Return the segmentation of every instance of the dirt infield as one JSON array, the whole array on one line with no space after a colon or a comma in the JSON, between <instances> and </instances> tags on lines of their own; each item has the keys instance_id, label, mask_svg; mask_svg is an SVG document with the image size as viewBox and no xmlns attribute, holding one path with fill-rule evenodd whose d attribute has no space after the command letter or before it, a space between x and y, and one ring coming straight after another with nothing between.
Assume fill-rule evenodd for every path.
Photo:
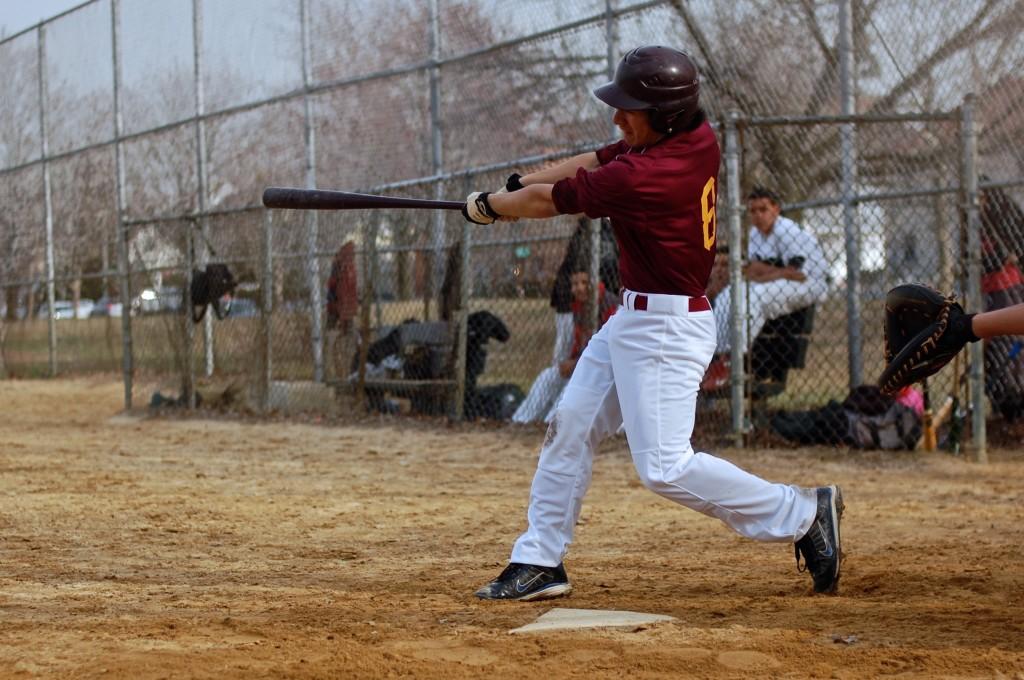
<instances>
[{"instance_id":1,"label":"dirt infield","mask_svg":"<svg viewBox=\"0 0 1024 680\"><path fill-rule=\"evenodd\" d=\"M987 468L939 454L876 455L827 450L718 452L765 477L809 484L842 483L847 503L844 530L847 556L840 597L811 597L809 577L796 573L791 545L761 545L739 538L718 522L663 501L639 486L622 439L610 441L597 456L593 485L567 566L576 589L569 599L530 604L477 602L470 594L499 571L522 524L540 430L452 428L402 421L343 428L303 424L137 418L120 414L121 385L104 382L0 382L0 677L213 678L296 677L549 678L760 677L1024 677L1024 455L1019 451L993 451ZM506 634L554 606L641 611L675 616L678 620L635 630L595 630L532 636Z\"/></svg>"}]
</instances>

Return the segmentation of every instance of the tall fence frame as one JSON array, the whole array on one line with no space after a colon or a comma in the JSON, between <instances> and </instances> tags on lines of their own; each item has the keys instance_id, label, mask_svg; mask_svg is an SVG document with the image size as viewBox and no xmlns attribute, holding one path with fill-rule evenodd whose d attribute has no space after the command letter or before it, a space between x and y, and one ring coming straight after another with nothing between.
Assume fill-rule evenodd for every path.
<instances>
[{"instance_id":1,"label":"tall fence frame","mask_svg":"<svg viewBox=\"0 0 1024 680\"><path fill-rule=\"evenodd\" d=\"M153 273L131 265L132 234L143 227L180 231L186 244L184 261L177 264L186 289L191 287L193 269L214 262L232 263L231 258L217 256L210 243L214 220L244 215L263 227L252 239L260 244L260 403L265 410L272 407L274 343L271 325L273 268L280 260L301 261L309 296L311 374L314 382L325 382L322 261L332 254L318 246L322 225L315 211L304 216L306 244L301 252L275 253L274 235L280 221L255 203L223 210L211 205L207 145L208 127L221 120L275 104L296 103L302 106L304 186L317 187L317 149L325 143L316 136L314 97L405 74L424 74L429 82L430 175L347 188L382 194L424 190L441 199L456 186L460 192L505 172L557 161L614 140L614 124L593 139L576 142L564 151L533 154L498 162L446 170L442 100L445 69L493 55L511 47L584 28L599 27L606 45L604 71L612 76L620 49L622 22L650 11L680 5L672 0L651 0L623 6L615 0L603 0L603 8L586 16L484 46L446 55L442 49L441 0L431 0L428 7L429 57L419 62L350 77L316 81L311 70L311 0L295 0L300 22L301 88L220 108L208 108L204 91L203 30L204 0L191 0L194 113L157 126L126 132L123 119L122 0L90 0L69 11L0 41L0 46L32 34L36 35L40 156L0 169L0 179L39 169L44 227L45 269L41 278L3 282L3 286L43 286L47 311L47 374L54 378L60 371L55 285L70 280L56 273L52 166L94 152L112 152L115 215L113 264L104 248L102 269L78 275L78 279L116 280L126 307L120 322L120 353L125 408L132 408L139 344L128 306L137 277ZM866 202L938 194L959 196L964 216L967 252L962 281L968 308L982 309L978 194L986 188L1023 185L1019 178L990 183L979 178L975 102L969 95L957 111L913 114L856 114L854 73L855 61L851 0L837 0L840 116L755 116L732 110L716 125L723 143L725 203L730 248L730 274L734 292L739 288L743 223L742 187L744 183L742 137L745 131L774 126L839 126L841 141L840 195L831 199L795 200L787 210L832 205L842 207L849 283L846 298L849 386L871 379L863 370L858 265L860 255L855 207ZM80 10L109 7L113 135L103 140L53 152L50 147L47 69L48 29L57 21ZM877 194L857 193L857 129L874 123L954 121L961 126L960 171L957 185ZM125 144L176 131L192 131L197 187L195 209L133 217L127 212ZM476 239L478 232L463 224L459 233L463 266L459 284L461 305L455 315L458 367L452 417L461 418L466 344L466 324L474 287L471 262L474 250L496 246L501 240ZM200 362L187 350L178 371L190 405L194 405L196 379L212 376L217 369L214 322L208 314L200 328L184 322L185 347L193 349L193 335L203 338ZM970 384L973 442L979 460L985 457L984 377L980 345L970 347ZM424 317L437 316L431 307L444 271L445 217L437 212L432 220L431 270L424 299ZM742 362L732 362L729 429L738 444L750 427ZM591 240L592 279L596 279L600 245L595 225ZM744 319L734 303L731 327L737 340ZM373 256L398 251L372 245ZM380 325L379 300L363 300L364 308L375 302ZM589 311L597 316L596 290Z\"/></svg>"},{"instance_id":2,"label":"tall fence frame","mask_svg":"<svg viewBox=\"0 0 1024 680\"><path fill-rule=\"evenodd\" d=\"M959 175L956 183L949 186L877 193L856 192L854 184L845 180L841 183L842 193L838 196L785 204L787 212L809 207L842 206L848 253L858 254L858 246L853 235L861 231L851 208L864 203L948 194L956 196L964 217L962 227L967 242L967 262L958 275L967 309L983 309L981 289L981 240L978 210L980 185L977 173L977 154L973 94L967 94L958 109L944 113L885 115L851 115L804 117L743 117L740 112L730 111L724 127L724 171L729 202L727 207L730 280L734 297L730 317L733 346L741 346L741 329L746 318L739 304L738 290L743 284L741 254L745 246L740 226L745 207L741 202L741 185L742 149L738 138L744 129L779 126L838 126L843 130L844 148L850 127L899 122L925 123L935 121L956 122L959 127ZM985 412L984 363L980 343L969 347L969 392L973 449L977 462L987 462ZM731 427L735 443L741 446L750 427L747 411L749 407L744 361L732 360L730 381ZM849 385L851 389L864 382L861 364L862 347L860 323L852 323L847 326ZM861 292L858 273L846 287L845 301L851 317L860 320ZM857 169L844 166L842 174L844 178Z\"/></svg>"}]
</instances>

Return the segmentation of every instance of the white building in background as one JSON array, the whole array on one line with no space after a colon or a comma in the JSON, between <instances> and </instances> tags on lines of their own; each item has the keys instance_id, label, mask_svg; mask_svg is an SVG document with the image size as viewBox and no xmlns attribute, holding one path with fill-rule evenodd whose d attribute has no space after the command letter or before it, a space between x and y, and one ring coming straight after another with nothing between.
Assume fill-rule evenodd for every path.
<instances>
[{"instance_id":1,"label":"white building in background","mask_svg":"<svg viewBox=\"0 0 1024 680\"><path fill-rule=\"evenodd\" d=\"M185 255L181 248L172 241L171 235L163 233L176 228L157 225L141 226L135 234L129 245L129 258L132 271L146 270L149 274L151 286L158 290L163 286L162 271L166 269L182 268L186 260Z\"/></svg>"},{"instance_id":2,"label":"white building in background","mask_svg":"<svg viewBox=\"0 0 1024 680\"><path fill-rule=\"evenodd\" d=\"M864 299L880 299L894 286L910 280L935 285L943 284L940 273L945 265L946 276L955 276L958 255L959 227L955 196L945 196L870 202L857 205L856 221L860 234L860 251L861 291ZM818 238L829 265L833 290L844 287L847 278L846 239L841 205L804 209L801 224ZM880 189L863 189L864 194L876 193Z\"/></svg>"}]
</instances>

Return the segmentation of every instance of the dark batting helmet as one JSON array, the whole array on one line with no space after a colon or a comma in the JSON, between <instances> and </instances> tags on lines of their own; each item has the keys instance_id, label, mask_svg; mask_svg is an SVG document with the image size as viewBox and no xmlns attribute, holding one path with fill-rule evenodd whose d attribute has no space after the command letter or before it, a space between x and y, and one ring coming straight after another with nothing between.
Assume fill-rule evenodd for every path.
<instances>
[{"instance_id":1,"label":"dark batting helmet","mask_svg":"<svg viewBox=\"0 0 1024 680\"><path fill-rule=\"evenodd\" d=\"M647 46L633 49L625 55L617 67L613 81L596 89L594 93L601 101L615 108L625 110L649 110L652 128L656 131L669 134L686 126L697 112L699 96L699 75L697 67L686 53L672 48L660 46Z\"/></svg>"}]
</instances>

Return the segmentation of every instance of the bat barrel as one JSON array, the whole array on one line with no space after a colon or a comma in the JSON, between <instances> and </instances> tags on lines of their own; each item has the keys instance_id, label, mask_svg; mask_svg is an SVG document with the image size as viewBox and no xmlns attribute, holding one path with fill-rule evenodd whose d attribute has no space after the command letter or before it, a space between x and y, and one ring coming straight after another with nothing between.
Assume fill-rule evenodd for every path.
<instances>
[{"instance_id":1,"label":"bat barrel","mask_svg":"<svg viewBox=\"0 0 1024 680\"><path fill-rule=\"evenodd\" d=\"M264 191L262 199L263 205L268 208L285 209L324 210L379 209L396 209L394 208L461 210L464 204L460 201L448 201L385 196L325 190L278 187L269 187Z\"/></svg>"}]
</instances>

